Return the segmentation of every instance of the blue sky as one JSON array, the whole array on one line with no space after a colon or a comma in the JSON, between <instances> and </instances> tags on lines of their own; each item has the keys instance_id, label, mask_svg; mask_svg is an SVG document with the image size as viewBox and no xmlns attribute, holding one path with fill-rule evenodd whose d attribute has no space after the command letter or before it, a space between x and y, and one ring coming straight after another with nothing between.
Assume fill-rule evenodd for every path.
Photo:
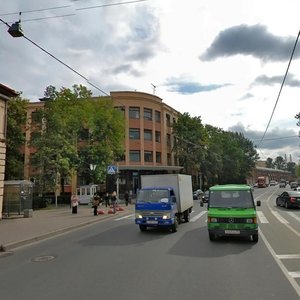
<instances>
[{"instance_id":1,"label":"blue sky","mask_svg":"<svg viewBox=\"0 0 300 300\"><path fill-rule=\"evenodd\" d=\"M299 20L300 2L296 0L281 1L263 0L202 0L162 0L129 1L69 0L17 0L5 2L1 7L0 18L10 24L18 20L20 10L22 25L25 36L84 76L79 76L24 38L13 38L8 34L6 25L0 23L0 64L3 70L0 74L0 82L18 91L31 101L38 101L47 86L70 87L74 84L82 84L90 88L95 96L112 91L129 90L156 94L166 103L181 112L187 112L192 116L200 116L203 123L229 130L241 132L255 143L261 140L273 111L273 116L264 140L260 145L260 158L292 155L293 161L298 162L300 158L300 141L295 116L300 110L300 45L296 47L286 80L279 97L281 86L300 27Z\"/></svg>"}]
</instances>

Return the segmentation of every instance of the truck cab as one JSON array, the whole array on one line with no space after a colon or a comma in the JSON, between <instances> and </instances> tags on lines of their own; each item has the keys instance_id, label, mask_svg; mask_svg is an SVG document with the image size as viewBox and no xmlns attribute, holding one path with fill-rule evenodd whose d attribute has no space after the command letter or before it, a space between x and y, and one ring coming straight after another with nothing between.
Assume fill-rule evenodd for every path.
<instances>
[{"instance_id":1,"label":"truck cab","mask_svg":"<svg viewBox=\"0 0 300 300\"><path fill-rule=\"evenodd\" d=\"M173 231L177 231L177 219L176 215L177 209L176 199L174 191L172 187L147 187L140 190L138 194L135 206L135 223L139 225L141 231L145 231L149 227L157 227L161 226L166 227L170 227Z\"/></svg>"}]
</instances>

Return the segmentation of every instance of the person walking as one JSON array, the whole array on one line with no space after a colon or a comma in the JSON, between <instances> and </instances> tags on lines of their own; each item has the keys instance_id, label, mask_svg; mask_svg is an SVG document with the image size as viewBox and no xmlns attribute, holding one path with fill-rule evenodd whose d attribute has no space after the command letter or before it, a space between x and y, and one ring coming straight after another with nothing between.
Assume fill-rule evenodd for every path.
<instances>
[{"instance_id":1,"label":"person walking","mask_svg":"<svg viewBox=\"0 0 300 300\"><path fill-rule=\"evenodd\" d=\"M113 207L113 212L115 215L116 209L116 204L117 196L116 191L113 191L112 195L111 196L111 200Z\"/></svg>"},{"instance_id":2,"label":"person walking","mask_svg":"<svg viewBox=\"0 0 300 300\"><path fill-rule=\"evenodd\" d=\"M128 206L129 200L129 195L128 191L125 191L124 197L126 206Z\"/></svg>"},{"instance_id":3,"label":"person walking","mask_svg":"<svg viewBox=\"0 0 300 300\"><path fill-rule=\"evenodd\" d=\"M79 199L77 195L73 194L71 197L71 204L72 210L72 214L77 214L77 208L79 204Z\"/></svg>"},{"instance_id":4,"label":"person walking","mask_svg":"<svg viewBox=\"0 0 300 300\"><path fill-rule=\"evenodd\" d=\"M107 191L104 197L105 202L105 206L108 207L110 205L109 200L110 196L109 198L109 194Z\"/></svg>"},{"instance_id":5,"label":"person walking","mask_svg":"<svg viewBox=\"0 0 300 300\"><path fill-rule=\"evenodd\" d=\"M94 215L95 217L98 213L97 212L98 207L100 203L99 195L95 194L93 197L92 202L92 206Z\"/></svg>"}]
</instances>

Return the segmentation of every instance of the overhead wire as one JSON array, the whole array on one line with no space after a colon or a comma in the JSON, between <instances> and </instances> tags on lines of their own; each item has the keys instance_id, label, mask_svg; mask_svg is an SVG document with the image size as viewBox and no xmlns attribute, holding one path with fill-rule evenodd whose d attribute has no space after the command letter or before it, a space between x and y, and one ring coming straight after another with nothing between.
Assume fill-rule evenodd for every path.
<instances>
[{"instance_id":1,"label":"overhead wire","mask_svg":"<svg viewBox=\"0 0 300 300\"><path fill-rule=\"evenodd\" d=\"M274 106L269 120L263 135L258 144L257 148L260 148L260 146L262 143L262 142L264 139L267 132L272 119L276 108L282 91L286 78L288 74L289 69L293 58L294 54L298 41L300 35L300 31L299 31L295 42L294 45L289 61L284 77L278 94L276 101Z\"/></svg>"}]
</instances>

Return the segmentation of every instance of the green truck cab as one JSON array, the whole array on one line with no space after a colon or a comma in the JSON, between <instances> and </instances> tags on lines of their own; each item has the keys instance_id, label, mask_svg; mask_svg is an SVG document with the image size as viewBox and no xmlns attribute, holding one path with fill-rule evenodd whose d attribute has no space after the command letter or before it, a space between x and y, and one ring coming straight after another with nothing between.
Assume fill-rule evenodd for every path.
<instances>
[{"instance_id":1,"label":"green truck cab","mask_svg":"<svg viewBox=\"0 0 300 300\"><path fill-rule=\"evenodd\" d=\"M208 212L207 219L209 238L212 241L221 236L249 236L255 244L258 240L258 227L256 211L256 207L261 205L260 200L255 204L251 187L243 184L228 184L224 185L218 185L214 186L209 189L209 198L207 208ZM199 205L203 206L202 201Z\"/></svg>"}]
</instances>

